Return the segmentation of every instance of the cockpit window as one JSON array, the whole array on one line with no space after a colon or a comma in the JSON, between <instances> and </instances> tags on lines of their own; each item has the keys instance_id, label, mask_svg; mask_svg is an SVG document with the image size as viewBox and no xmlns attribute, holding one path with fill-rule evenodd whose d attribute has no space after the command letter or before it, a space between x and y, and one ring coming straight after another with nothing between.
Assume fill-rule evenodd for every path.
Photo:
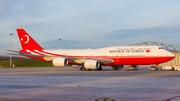
<instances>
[{"instance_id":1,"label":"cockpit window","mask_svg":"<svg viewBox=\"0 0 180 101\"><path fill-rule=\"evenodd\" d=\"M163 47L159 47L159 49L165 49Z\"/></svg>"}]
</instances>

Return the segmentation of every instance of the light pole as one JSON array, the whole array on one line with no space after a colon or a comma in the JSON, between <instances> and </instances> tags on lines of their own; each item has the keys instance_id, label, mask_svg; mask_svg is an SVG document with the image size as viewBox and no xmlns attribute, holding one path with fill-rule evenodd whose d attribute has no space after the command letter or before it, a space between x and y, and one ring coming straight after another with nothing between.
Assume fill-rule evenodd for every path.
<instances>
[{"instance_id":1,"label":"light pole","mask_svg":"<svg viewBox=\"0 0 180 101\"><path fill-rule=\"evenodd\" d=\"M11 55L12 47L12 35L14 34L10 33L11 38L10 39L10 68L12 65L12 59Z\"/></svg>"},{"instance_id":2,"label":"light pole","mask_svg":"<svg viewBox=\"0 0 180 101\"><path fill-rule=\"evenodd\" d=\"M61 40L63 39L59 39L59 50L61 50Z\"/></svg>"}]
</instances>

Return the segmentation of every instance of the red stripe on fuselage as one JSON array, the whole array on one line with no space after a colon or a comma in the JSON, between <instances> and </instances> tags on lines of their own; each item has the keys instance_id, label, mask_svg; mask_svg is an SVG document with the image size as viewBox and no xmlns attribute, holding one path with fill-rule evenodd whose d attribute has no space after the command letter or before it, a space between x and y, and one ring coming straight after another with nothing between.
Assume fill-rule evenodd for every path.
<instances>
[{"instance_id":1,"label":"red stripe on fuselage","mask_svg":"<svg viewBox=\"0 0 180 101\"><path fill-rule=\"evenodd\" d=\"M46 52L42 50L43 51L39 51L41 52L49 55L58 56L64 56L65 57L67 55L63 55L57 54Z\"/></svg>"},{"instance_id":2,"label":"red stripe on fuselage","mask_svg":"<svg viewBox=\"0 0 180 101\"><path fill-rule=\"evenodd\" d=\"M26 56L27 57L39 60L48 62L49 61L44 60L43 57L38 57ZM21 50L19 51L23 53L19 53L21 54L25 53L30 54L32 53L25 51L27 50ZM31 51L33 50L28 50ZM35 53L34 50L33 52ZM39 55L41 55L40 53Z\"/></svg>"},{"instance_id":3,"label":"red stripe on fuselage","mask_svg":"<svg viewBox=\"0 0 180 101\"><path fill-rule=\"evenodd\" d=\"M33 50L29 50L39 55L44 55L44 54L37 52ZM38 49L38 51L39 51L39 50Z\"/></svg>"}]
</instances>

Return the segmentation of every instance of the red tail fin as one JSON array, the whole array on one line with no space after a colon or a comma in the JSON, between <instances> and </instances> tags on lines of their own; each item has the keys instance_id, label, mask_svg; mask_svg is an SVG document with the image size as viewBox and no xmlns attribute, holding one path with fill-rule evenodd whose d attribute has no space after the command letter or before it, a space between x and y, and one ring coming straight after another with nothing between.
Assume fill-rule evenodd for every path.
<instances>
[{"instance_id":1,"label":"red tail fin","mask_svg":"<svg viewBox=\"0 0 180 101\"><path fill-rule=\"evenodd\" d=\"M16 29L18 34L21 45L23 49L24 50L42 50L43 49L30 35L23 29Z\"/></svg>"}]
</instances>

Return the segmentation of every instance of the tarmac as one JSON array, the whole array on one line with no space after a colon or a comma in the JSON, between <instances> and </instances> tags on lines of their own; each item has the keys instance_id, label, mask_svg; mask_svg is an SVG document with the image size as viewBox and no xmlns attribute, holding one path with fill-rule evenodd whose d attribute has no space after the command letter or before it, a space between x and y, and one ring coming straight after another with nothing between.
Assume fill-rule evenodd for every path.
<instances>
[{"instance_id":1,"label":"tarmac","mask_svg":"<svg viewBox=\"0 0 180 101\"><path fill-rule=\"evenodd\" d=\"M123 70L115 71L110 67L103 67L103 71L80 71L78 67L49 67L47 68L0 68L0 101L60 101L94 101L99 98L108 98L113 99L116 101L180 101L180 71L149 71L147 67L142 67L137 71L129 71Z\"/></svg>"}]
</instances>

